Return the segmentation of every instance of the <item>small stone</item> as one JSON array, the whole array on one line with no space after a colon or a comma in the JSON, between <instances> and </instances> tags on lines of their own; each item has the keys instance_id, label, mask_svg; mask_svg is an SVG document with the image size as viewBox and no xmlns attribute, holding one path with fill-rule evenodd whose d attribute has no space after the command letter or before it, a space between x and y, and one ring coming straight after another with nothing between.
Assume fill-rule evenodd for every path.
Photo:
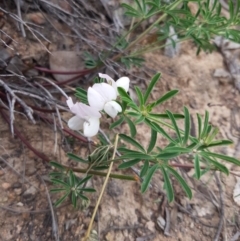
<instances>
[{"instance_id":1,"label":"small stone","mask_svg":"<svg viewBox=\"0 0 240 241\"><path fill-rule=\"evenodd\" d=\"M27 166L26 170L26 174L27 176L31 176L36 173L37 169L34 167L36 166L30 165L28 166Z\"/></svg>"},{"instance_id":2,"label":"small stone","mask_svg":"<svg viewBox=\"0 0 240 241\"><path fill-rule=\"evenodd\" d=\"M32 186L26 190L23 194L23 197L29 195L29 194L34 195L35 195L37 191L35 187Z\"/></svg>"},{"instance_id":3,"label":"small stone","mask_svg":"<svg viewBox=\"0 0 240 241\"><path fill-rule=\"evenodd\" d=\"M159 227L163 230L164 230L166 223L165 219L161 216L160 215L157 219L157 223Z\"/></svg>"},{"instance_id":4,"label":"small stone","mask_svg":"<svg viewBox=\"0 0 240 241\"><path fill-rule=\"evenodd\" d=\"M35 13L31 13L27 14L27 19L31 21L36 24L42 25L46 23L46 19L45 18L41 12L33 12Z\"/></svg>"},{"instance_id":5,"label":"small stone","mask_svg":"<svg viewBox=\"0 0 240 241\"><path fill-rule=\"evenodd\" d=\"M0 170L0 176L3 176L5 173L3 170Z\"/></svg>"},{"instance_id":6,"label":"small stone","mask_svg":"<svg viewBox=\"0 0 240 241\"><path fill-rule=\"evenodd\" d=\"M25 205L21 202L19 202L15 205L19 207L21 207Z\"/></svg>"},{"instance_id":7,"label":"small stone","mask_svg":"<svg viewBox=\"0 0 240 241\"><path fill-rule=\"evenodd\" d=\"M2 187L4 190L8 190L11 186L11 184L9 183L4 183L3 182Z\"/></svg>"},{"instance_id":8,"label":"small stone","mask_svg":"<svg viewBox=\"0 0 240 241\"><path fill-rule=\"evenodd\" d=\"M22 193L22 188L16 188L15 187L14 192L16 195L21 195Z\"/></svg>"},{"instance_id":9,"label":"small stone","mask_svg":"<svg viewBox=\"0 0 240 241\"><path fill-rule=\"evenodd\" d=\"M145 225L145 227L151 231L151 232L155 233L156 229L155 228L155 223L152 221L148 221Z\"/></svg>"},{"instance_id":10,"label":"small stone","mask_svg":"<svg viewBox=\"0 0 240 241\"><path fill-rule=\"evenodd\" d=\"M194 223L192 221L190 224L190 228L193 229L194 227Z\"/></svg>"}]
</instances>

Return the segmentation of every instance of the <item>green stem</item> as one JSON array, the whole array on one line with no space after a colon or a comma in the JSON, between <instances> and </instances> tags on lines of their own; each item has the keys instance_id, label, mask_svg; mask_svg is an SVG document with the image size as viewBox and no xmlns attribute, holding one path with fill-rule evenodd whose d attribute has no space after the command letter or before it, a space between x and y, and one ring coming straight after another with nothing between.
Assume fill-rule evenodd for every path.
<instances>
[{"instance_id":1,"label":"green stem","mask_svg":"<svg viewBox=\"0 0 240 241\"><path fill-rule=\"evenodd\" d=\"M105 172L103 172L91 170L78 168L74 168L67 166L64 165L62 166L68 170L72 170L74 172L82 173L86 174L87 171L88 173L89 174L100 176L105 176L108 174ZM124 180L136 181L139 179L135 176L129 175L113 174L110 174L111 179L112 178Z\"/></svg>"}]
</instances>

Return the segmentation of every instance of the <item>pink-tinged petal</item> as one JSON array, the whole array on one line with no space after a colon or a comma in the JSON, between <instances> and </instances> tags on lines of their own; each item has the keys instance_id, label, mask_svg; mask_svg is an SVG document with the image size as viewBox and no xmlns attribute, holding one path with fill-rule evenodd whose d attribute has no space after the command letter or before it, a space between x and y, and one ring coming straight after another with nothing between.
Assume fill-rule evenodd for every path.
<instances>
[{"instance_id":1,"label":"pink-tinged petal","mask_svg":"<svg viewBox=\"0 0 240 241\"><path fill-rule=\"evenodd\" d=\"M70 120L69 118L68 125L68 127L73 130L82 130L83 128L84 122L85 121L77 116L73 116Z\"/></svg>"},{"instance_id":2,"label":"pink-tinged petal","mask_svg":"<svg viewBox=\"0 0 240 241\"><path fill-rule=\"evenodd\" d=\"M107 82L112 82L110 81L115 82L109 75L105 74L99 73L99 77L107 80Z\"/></svg>"},{"instance_id":3,"label":"pink-tinged petal","mask_svg":"<svg viewBox=\"0 0 240 241\"><path fill-rule=\"evenodd\" d=\"M83 132L84 136L89 137L95 136L98 132L100 124L100 120L97 118L89 118L88 120L84 122L83 128Z\"/></svg>"},{"instance_id":4,"label":"pink-tinged petal","mask_svg":"<svg viewBox=\"0 0 240 241\"><path fill-rule=\"evenodd\" d=\"M122 77L116 81L117 88L118 87L122 87L127 93L129 89L130 79L127 77Z\"/></svg>"},{"instance_id":5,"label":"pink-tinged petal","mask_svg":"<svg viewBox=\"0 0 240 241\"><path fill-rule=\"evenodd\" d=\"M71 97L69 97L66 102L69 108L70 109L72 109L70 108L74 106L74 105Z\"/></svg>"},{"instance_id":6,"label":"pink-tinged petal","mask_svg":"<svg viewBox=\"0 0 240 241\"><path fill-rule=\"evenodd\" d=\"M87 94L88 100L89 105L94 108L98 110L102 110L104 106L105 102L105 100L101 94L102 93L100 93L91 87L89 87L88 90Z\"/></svg>"},{"instance_id":7,"label":"pink-tinged petal","mask_svg":"<svg viewBox=\"0 0 240 241\"><path fill-rule=\"evenodd\" d=\"M105 103L109 101L114 100L117 98L117 94L113 87L111 85L104 83L97 83L99 84L94 84L92 88L96 91L104 98L105 102Z\"/></svg>"},{"instance_id":8,"label":"pink-tinged petal","mask_svg":"<svg viewBox=\"0 0 240 241\"><path fill-rule=\"evenodd\" d=\"M117 102L113 101L110 101L106 103L104 107L104 110L110 117L115 118L117 116L118 112L122 112L122 108Z\"/></svg>"}]
</instances>

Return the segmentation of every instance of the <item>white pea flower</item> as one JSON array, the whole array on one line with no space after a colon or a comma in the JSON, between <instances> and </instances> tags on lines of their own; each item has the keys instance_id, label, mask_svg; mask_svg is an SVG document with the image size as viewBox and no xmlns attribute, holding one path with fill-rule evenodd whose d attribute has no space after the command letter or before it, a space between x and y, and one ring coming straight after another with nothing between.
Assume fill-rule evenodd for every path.
<instances>
[{"instance_id":1,"label":"white pea flower","mask_svg":"<svg viewBox=\"0 0 240 241\"><path fill-rule=\"evenodd\" d=\"M115 89L110 85L105 83L98 83L93 85L93 86L88 88L87 97L88 95L88 102L90 106L100 111L100 110L104 110L107 114L113 118L117 117L118 112L121 112L122 110L121 106L115 101L117 97L117 93Z\"/></svg>"},{"instance_id":2,"label":"white pea flower","mask_svg":"<svg viewBox=\"0 0 240 241\"><path fill-rule=\"evenodd\" d=\"M71 97L69 97L67 101L66 101L69 108L73 114L76 114L68 121L68 125L70 129L75 130L83 130L83 134L87 137L91 137L97 134L99 129L100 123L99 119L101 115L97 109L89 106L85 104L78 102L74 104Z\"/></svg>"},{"instance_id":3,"label":"white pea flower","mask_svg":"<svg viewBox=\"0 0 240 241\"><path fill-rule=\"evenodd\" d=\"M119 78L116 82L109 76L107 74L103 74L99 73L99 77L107 80L108 84L112 86L115 90L118 96L117 86L118 87L122 87L127 93L129 89L129 87L130 79L127 77L123 77Z\"/></svg>"}]
</instances>

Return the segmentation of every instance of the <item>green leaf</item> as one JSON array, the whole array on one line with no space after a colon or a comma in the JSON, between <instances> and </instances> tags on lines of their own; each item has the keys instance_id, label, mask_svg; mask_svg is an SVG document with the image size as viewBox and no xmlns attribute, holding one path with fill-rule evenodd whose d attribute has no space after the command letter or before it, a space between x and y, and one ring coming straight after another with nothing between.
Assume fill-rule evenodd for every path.
<instances>
[{"instance_id":1,"label":"green leaf","mask_svg":"<svg viewBox=\"0 0 240 241\"><path fill-rule=\"evenodd\" d=\"M125 117L124 117L129 126L131 135L131 137L134 137L136 134L137 133L135 125L126 115Z\"/></svg>"},{"instance_id":2,"label":"green leaf","mask_svg":"<svg viewBox=\"0 0 240 241\"><path fill-rule=\"evenodd\" d=\"M141 161L143 159L132 159L134 160L127 161L123 163L122 163L117 167L120 169L125 169L133 166Z\"/></svg>"},{"instance_id":3,"label":"green leaf","mask_svg":"<svg viewBox=\"0 0 240 241\"><path fill-rule=\"evenodd\" d=\"M224 165L214 160L209 157L203 157L208 161L213 164L216 169L228 175L229 175L229 171L227 167Z\"/></svg>"},{"instance_id":4,"label":"green leaf","mask_svg":"<svg viewBox=\"0 0 240 241\"><path fill-rule=\"evenodd\" d=\"M205 144L199 147L198 150L203 150L203 149L217 146L228 145L233 144L233 141L229 140L219 140L217 141L211 142L211 143L207 145L208 144Z\"/></svg>"},{"instance_id":5,"label":"green leaf","mask_svg":"<svg viewBox=\"0 0 240 241\"><path fill-rule=\"evenodd\" d=\"M57 200L55 204L54 204L56 207L60 205L67 197L70 193L70 191L68 191L64 196Z\"/></svg>"},{"instance_id":6,"label":"green leaf","mask_svg":"<svg viewBox=\"0 0 240 241\"><path fill-rule=\"evenodd\" d=\"M151 129L151 137L149 145L147 151L147 153L150 153L152 151L156 144L157 138L157 131L156 131L153 129Z\"/></svg>"},{"instance_id":7,"label":"green leaf","mask_svg":"<svg viewBox=\"0 0 240 241\"><path fill-rule=\"evenodd\" d=\"M90 178L91 180L92 175L89 175L85 177L77 183L77 187L79 187L84 183L86 183Z\"/></svg>"},{"instance_id":8,"label":"green leaf","mask_svg":"<svg viewBox=\"0 0 240 241\"><path fill-rule=\"evenodd\" d=\"M76 194L77 193L73 192L71 194L71 200L74 207L75 209L77 205L77 199Z\"/></svg>"},{"instance_id":9,"label":"green leaf","mask_svg":"<svg viewBox=\"0 0 240 241\"><path fill-rule=\"evenodd\" d=\"M141 185L141 191L142 193L146 192L146 191L148 188L152 178L154 174L157 170L159 168L159 164L157 163L155 164L151 167L149 169Z\"/></svg>"},{"instance_id":10,"label":"green leaf","mask_svg":"<svg viewBox=\"0 0 240 241\"><path fill-rule=\"evenodd\" d=\"M169 116L166 114L160 114L150 113L149 116L154 118L165 119L169 119ZM173 113L174 118L177 119L184 119L184 115L182 114L177 114Z\"/></svg>"},{"instance_id":11,"label":"green leaf","mask_svg":"<svg viewBox=\"0 0 240 241\"><path fill-rule=\"evenodd\" d=\"M202 128L202 119L200 115L198 114L197 113L198 125L198 140L202 139L201 138Z\"/></svg>"},{"instance_id":12,"label":"green leaf","mask_svg":"<svg viewBox=\"0 0 240 241\"><path fill-rule=\"evenodd\" d=\"M158 124L147 119L145 119L145 123L153 129L159 133L167 139L172 143L177 144L177 142L170 137L165 131L165 130L158 125Z\"/></svg>"},{"instance_id":13,"label":"green leaf","mask_svg":"<svg viewBox=\"0 0 240 241\"><path fill-rule=\"evenodd\" d=\"M152 79L144 95L144 104L147 102L148 98L154 87L159 79L161 75L160 73L157 73Z\"/></svg>"},{"instance_id":14,"label":"green leaf","mask_svg":"<svg viewBox=\"0 0 240 241\"><path fill-rule=\"evenodd\" d=\"M76 88L76 92L75 96L81 100L81 102L86 103L84 104L88 104L87 93L87 91L79 87Z\"/></svg>"},{"instance_id":15,"label":"green leaf","mask_svg":"<svg viewBox=\"0 0 240 241\"><path fill-rule=\"evenodd\" d=\"M92 188L82 188L81 191L84 192L92 192L90 193L96 192L96 190Z\"/></svg>"},{"instance_id":16,"label":"green leaf","mask_svg":"<svg viewBox=\"0 0 240 241\"><path fill-rule=\"evenodd\" d=\"M52 166L53 166L61 170L65 170L65 168L60 164L56 162L51 161L49 164Z\"/></svg>"},{"instance_id":17,"label":"green leaf","mask_svg":"<svg viewBox=\"0 0 240 241\"><path fill-rule=\"evenodd\" d=\"M144 105L144 98L142 93L139 87L135 86L136 94L137 94L140 106Z\"/></svg>"},{"instance_id":18,"label":"green leaf","mask_svg":"<svg viewBox=\"0 0 240 241\"><path fill-rule=\"evenodd\" d=\"M188 140L190 132L191 125L191 121L189 111L185 106L184 108L185 124L185 129L183 141L183 145L187 145Z\"/></svg>"},{"instance_id":19,"label":"green leaf","mask_svg":"<svg viewBox=\"0 0 240 241\"><path fill-rule=\"evenodd\" d=\"M182 140L181 135L180 136L180 131L178 127L175 119L173 115L170 111L166 110L166 114L167 113L169 117L176 132L178 139L180 142L181 144Z\"/></svg>"},{"instance_id":20,"label":"green leaf","mask_svg":"<svg viewBox=\"0 0 240 241\"><path fill-rule=\"evenodd\" d=\"M143 160L152 160L153 158L152 156L139 152L135 151L131 151L131 152L126 153L118 158L119 159L139 159L139 158Z\"/></svg>"},{"instance_id":21,"label":"green leaf","mask_svg":"<svg viewBox=\"0 0 240 241\"><path fill-rule=\"evenodd\" d=\"M121 125L124 120L124 116L121 116L119 119L110 125L110 129L112 129L120 125Z\"/></svg>"},{"instance_id":22,"label":"green leaf","mask_svg":"<svg viewBox=\"0 0 240 241\"><path fill-rule=\"evenodd\" d=\"M78 196L83 200L88 201L89 199L85 196L79 193L78 192Z\"/></svg>"},{"instance_id":23,"label":"green leaf","mask_svg":"<svg viewBox=\"0 0 240 241\"><path fill-rule=\"evenodd\" d=\"M172 90L170 91L165 94L160 98L156 101L154 106L160 105L161 104L174 96L180 91L178 90Z\"/></svg>"},{"instance_id":24,"label":"green leaf","mask_svg":"<svg viewBox=\"0 0 240 241\"><path fill-rule=\"evenodd\" d=\"M200 163L199 156L197 155L194 156L194 161L195 175L197 179L200 179L201 175Z\"/></svg>"},{"instance_id":25,"label":"green leaf","mask_svg":"<svg viewBox=\"0 0 240 241\"><path fill-rule=\"evenodd\" d=\"M214 153L210 152L201 151L200 154L204 157L209 157L207 156L218 158L234 164L240 166L240 161L235 158L231 157L221 154Z\"/></svg>"},{"instance_id":26,"label":"green leaf","mask_svg":"<svg viewBox=\"0 0 240 241\"><path fill-rule=\"evenodd\" d=\"M140 143L136 141L132 138L124 134L119 134L119 137L123 140L129 143L134 146L138 149L142 151L144 153L146 153L145 149L139 144Z\"/></svg>"},{"instance_id":27,"label":"green leaf","mask_svg":"<svg viewBox=\"0 0 240 241\"><path fill-rule=\"evenodd\" d=\"M69 173L69 183L71 187L74 187L76 182L75 174L74 174L72 170L70 170Z\"/></svg>"},{"instance_id":28,"label":"green leaf","mask_svg":"<svg viewBox=\"0 0 240 241\"><path fill-rule=\"evenodd\" d=\"M51 189L50 192L55 193L65 191L67 190L64 188L54 188L56 189Z\"/></svg>"},{"instance_id":29,"label":"green leaf","mask_svg":"<svg viewBox=\"0 0 240 241\"><path fill-rule=\"evenodd\" d=\"M157 155L156 158L164 160L168 160L178 156L181 154L179 153L161 153Z\"/></svg>"},{"instance_id":30,"label":"green leaf","mask_svg":"<svg viewBox=\"0 0 240 241\"><path fill-rule=\"evenodd\" d=\"M128 102L132 102L132 100L125 90L126 89L124 89L121 87L116 88L118 89L118 92L121 98L123 99L124 97L124 101Z\"/></svg>"},{"instance_id":31,"label":"green leaf","mask_svg":"<svg viewBox=\"0 0 240 241\"><path fill-rule=\"evenodd\" d=\"M69 184L59 179L52 178L51 180L54 184L61 185L65 187L67 188L65 189L69 189L70 188Z\"/></svg>"},{"instance_id":32,"label":"green leaf","mask_svg":"<svg viewBox=\"0 0 240 241\"><path fill-rule=\"evenodd\" d=\"M167 195L168 201L171 202L174 200L174 194L173 189L169 176L164 167L160 167L164 177L164 183Z\"/></svg>"},{"instance_id":33,"label":"green leaf","mask_svg":"<svg viewBox=\"0 0 240 241\"><path fill-rule=\"evenodd\" d=\"M180 184L183 189L190 200L192 197L192 193L191 189L183 178L176 170L169 166L166 166L166 167L168 170L176 179Z\"/></svg>"},{"instance_id":34,"label":"green leaf","mask_svg":"<svg viewBox=\"0 0 240 241\"><path fill-rule=\"evenodd\" d=\"M209 124L208 126L209 118L209 112L207 111L205 111L205 116L204 121L203 132L202 130L201 138L204 138L207 134L208 128Z\"/></svg>"},{"instance_id":35,"label":"green leaf","mask_svg":"<svg viewBox=\"0 0 240 241\"><path fill-rule=\"evenodd\" d=\"M141 178L144 177L147 172L149 168L149 161L145 160L147 161L144 161L144 163L142 167L140 172L140 176Z\"/></svg>"},{"instance_id":36,"label":"green leaf","mask_svg":"<svg viewBox=\"0 0 240 241\"><path fill-rule=\"evenodd\" d=\"M71 153L67 153L67 156L72 160L86 164L90 164L89 163L88 161L81 158L81 157L74 155L76 154Z\"/></svg>"},{"instance_id":37,"label":"green leaf","mask_svg":"<svg viewBox=\"0 0 240 241\"><path fill-rule=\"evenodd\" d=\"M189 153L193 150L184 147L172 146L168 147L167 147L164 149L163 150L164 153L172 153L176 152L183 153Z\"/></svg>"}]
</instances>

